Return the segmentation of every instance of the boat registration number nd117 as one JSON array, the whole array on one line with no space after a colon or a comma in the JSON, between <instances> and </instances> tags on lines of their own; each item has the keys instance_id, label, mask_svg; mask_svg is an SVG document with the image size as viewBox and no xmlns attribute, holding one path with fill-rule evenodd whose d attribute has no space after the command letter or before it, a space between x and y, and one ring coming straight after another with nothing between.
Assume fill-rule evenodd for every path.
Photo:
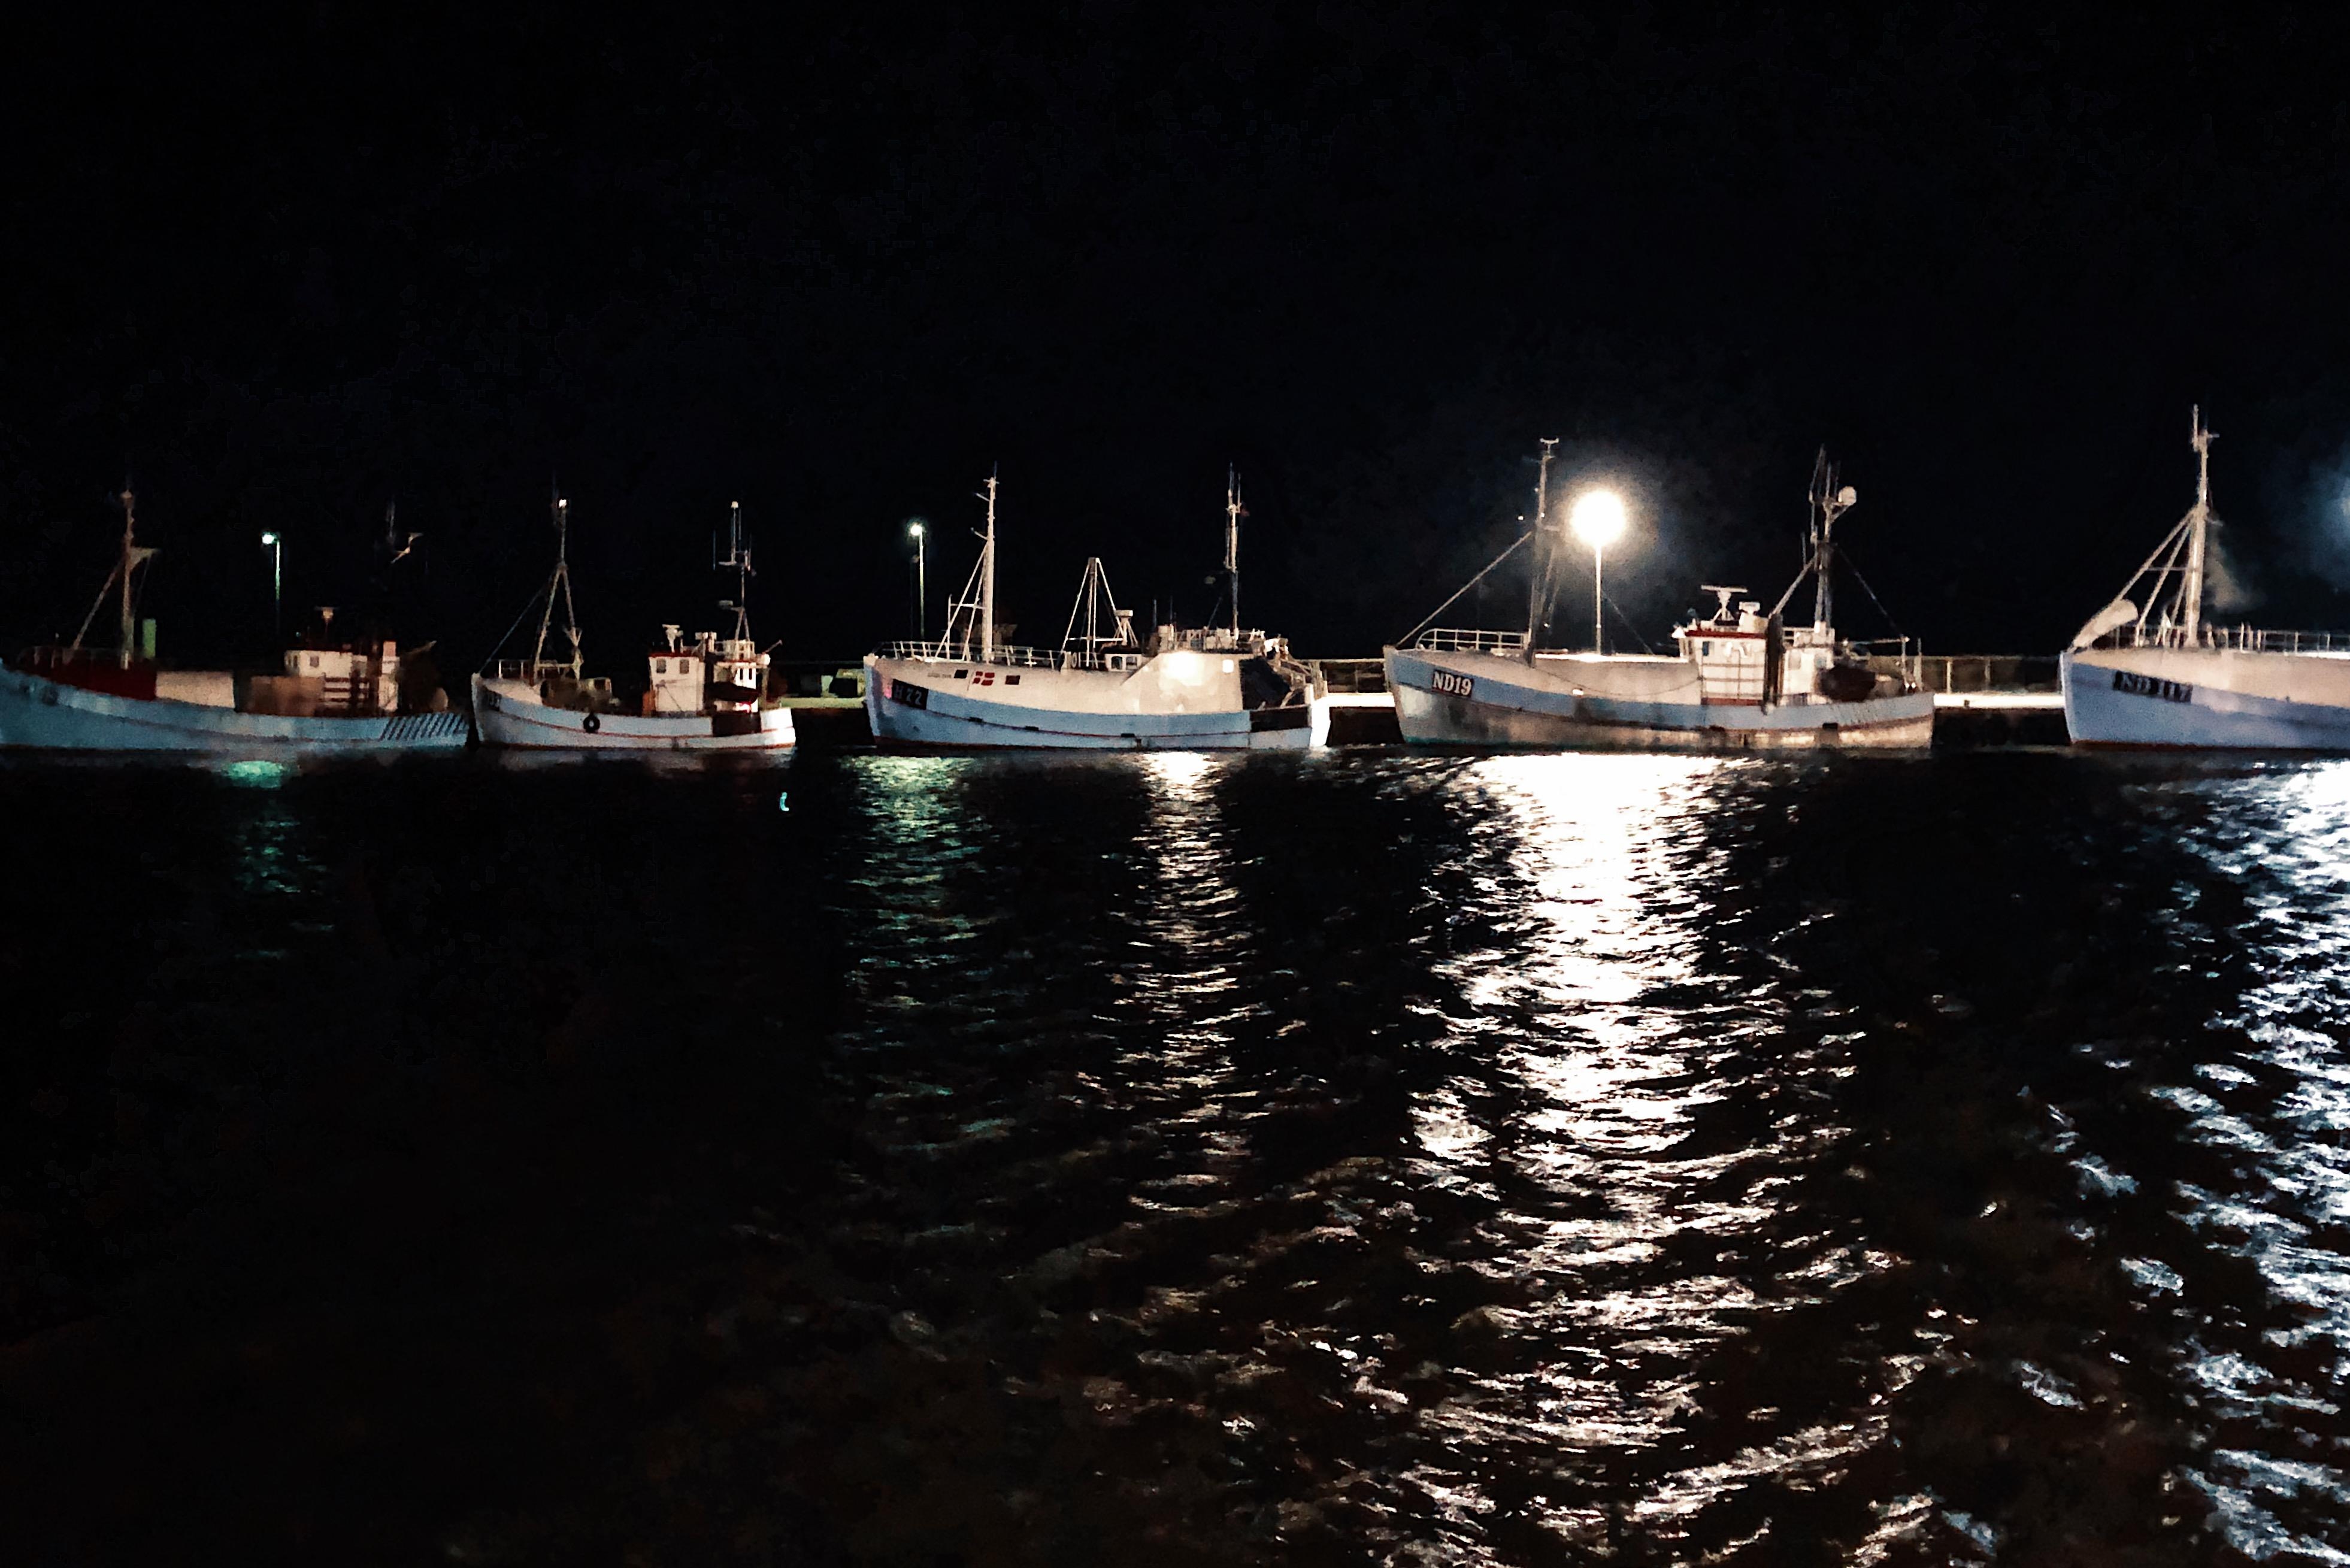
<instances>
[{"instance_id":1,"label":"boat registration number nd117","mask_svg":"<svg viewBox=\"0 0 2350 1568\"><path fill-rule=\"evenodd\" d=\"M2191 702L2194 690L2191 685L2128 671L2116 670L2113 675L2113 690L2126 694L2154 697L2172 702Z\"/></svg>"},{"instance_id":2,"label":"boat registration number nd117","mask_svg":"<svg viewBox=\"0 0 2350 1568\"><path fill-rule=\"evenodd\" d=\"M1437 693L1465 698L1471 696L1473 683L1470 677L1440 669L1430 670L1430 687Z\"/></svg>"}]
</instances>

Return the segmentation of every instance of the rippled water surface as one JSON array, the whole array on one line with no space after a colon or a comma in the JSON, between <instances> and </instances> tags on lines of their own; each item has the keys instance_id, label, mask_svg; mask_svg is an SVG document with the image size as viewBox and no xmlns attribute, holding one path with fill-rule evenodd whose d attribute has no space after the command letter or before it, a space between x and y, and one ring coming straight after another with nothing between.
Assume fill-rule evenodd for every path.
<instances>
[{"instance_id":1,"label":"rippled water surface","mask_svg":"<svg viewBox=\"0 0 2350 1568\"><path fill-rule=\"evenodd\" d=\"M445 764L307 772L16 767L0 774L10 880L0 1249L0 1501L44 1561L158 1561L226 1544L252 1557L383 1563L2350 1563L2343 1372L2350 1300L2350 763L2119 763L2055 753L1779 762L1629 755L1438 759L1363 751L1295 760L802 757L782 770Z\"/></svg>"}]
</instances>

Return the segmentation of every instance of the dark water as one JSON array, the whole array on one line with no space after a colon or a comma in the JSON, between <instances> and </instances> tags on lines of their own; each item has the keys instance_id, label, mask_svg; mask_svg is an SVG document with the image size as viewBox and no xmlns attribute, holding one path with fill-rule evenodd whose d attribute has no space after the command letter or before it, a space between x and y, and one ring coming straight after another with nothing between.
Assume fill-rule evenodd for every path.
<instances>
[{"instance_id":1,"label":"dark water","mask_svg":"<svg viewBox=\"0 0 2350 1568\"><path fill-rule=\"evenodd\" d=\"M1577 756L1457 761L1366 753L1303 759L917 760L806 755L781 772L452 764L323 771L18 768L0 773L8 1013L0 1192L0 1520L23 1562L650 1563L2340 1563L2350 1560L2341 1365L2350 1317L2350 764L2118 764L2054 753L1793 763Z\"/></svg>"}]
</instances>

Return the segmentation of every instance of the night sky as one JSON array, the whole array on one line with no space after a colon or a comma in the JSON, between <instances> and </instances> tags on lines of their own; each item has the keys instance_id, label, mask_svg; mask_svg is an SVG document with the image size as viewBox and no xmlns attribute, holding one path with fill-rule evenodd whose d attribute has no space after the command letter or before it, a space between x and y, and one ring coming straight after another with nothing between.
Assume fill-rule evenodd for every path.
<instances>
[{"instance_id":1,"label":"night sky","mask_svg":"<svg viewBox=\"0 0 2350 1568\"><path fill-rule=\"evenodd\" d=\"M1086 555L1101 554L1125 603L1209 611L1227 461L1244 471L1248 618L1324 656L1376 654L1506 543L1530 500L1537 438L1562 437L1561 490L1602 474L1630 489L1635 525L1610 574L1631 627L1656 641L1707 580L1776 594L1794 572L1814 451L1825 443L1860 493L1848 545L1899 624L1936 650L2052 651L2110 595L2191 498L2190 403L2218 430L2216 497L2250 617L2268 625L2350 625L2350 107L2334 40L2285 19L2050 24L1974 13L1600 7L1552 14L1334 5L1290 9L1068 5L1028 22L872 6L595 19L558 5L313 9L228 26L193 14L11 23L0 122L7 279L0 357L0 641L69 634L107 567L124 474L137 489L167 659L267 656L266 528L287 537L287 620L311 604L380 605L405 638L441 637L452 672L482 658L547 567L549 485L569 495L590 661L630 662L661 620L718 625L709 536L739 498L759 545L754 628L784 657L848 657L909 629L907 518L931 518L933 602L969 568L979 480L1003 475L1003 612L1028 640L1056 642ZM425 544L385 587L377 553L390 501ZM1523 610L1514 582L1487 601L1496 624ZM1884 629L1848 590L1846 632Z\"/></svg>"}]
</instances>

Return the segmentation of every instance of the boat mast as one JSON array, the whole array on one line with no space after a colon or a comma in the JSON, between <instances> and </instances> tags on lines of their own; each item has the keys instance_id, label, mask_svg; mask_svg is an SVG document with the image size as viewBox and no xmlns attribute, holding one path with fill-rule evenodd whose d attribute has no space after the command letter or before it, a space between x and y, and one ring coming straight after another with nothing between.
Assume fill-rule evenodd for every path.
<instances>
[{"instance_id":1,"label":"boat mast","mask_svg":"<svg viewBox=\"0 0 2350 1568\"><path fill-rule=\"evenodd\" d=\"M1525 654L1528 663L1534 660L1538 631L1547 607L1550 561L1544 553L1544 531L1546 515L1547 475L1558 438L1543 438L1536 491L1536 507L1533 535L1534 549L1530 556L1530 591Z\"/></svg>"},{"instance_id":2,"label":"boat mast","mask_svg":"<svg viewBox=\"0 0 2350 1568\"><path fill-rule=\"evenodd\" d=\"M718 564L722 569L734 569L738 574L738 587L735 598L730 602L722 602L722 607L732 607L736 613L733 640L747 641L749 638L747 617L747 579L753 573L750 550L743 544L741 524L741 506L739 501L730 504L730 547L726 557Z\"/></svg>"},{"instance_id":3,"label":"boat mast","mask_svg":"<svg viewBox=\"0 0 2350 1568\"><path fill-rule=\"evenodd\" d=\"M127 483L120 496L124 516L121 561L119 569L120 580L119 660L120 668L129 669L133 661L134 645L134 627L131 576L138 558L135 542L135 506L133 493Z\"/></svg>"},{"instance_id":4,"label":"boat mast","mask_svg":"<svg viewBox=\"0 0 2350 1568\"><path fill-rule=\"evenodd\" d=\"M1837 485L1835 467L1828 462L1824 447L1816 459L1813 495L1815 511L1813 564L1816 574L1814 629L1825 629L1833 627L1833 524L1840 515L1856 503L1856 493L1849 488Z\"/></svg>"},{"instance_id":5,"label":"boat mast","mask_svg":"<svg viewBox=\"0 0 2350 1568\"><path fill-rule=\"evenodd\" d=\"M993 472L986 483L983 498L986 503L986 528L983 551L981 612L983 621L981 663L992 662L994 650L995 621L995 506L998 480Z\"/></svg>"},{"instance_id":6,"label":"boat mast","mask_svg":"<svg viewBox=\"0 0 2350 1568\"><path fill-rule=\"evenodd\" d=\"M1227 574L1232 630L1236 645L1240 633L1238 557L1241 518L1246 514L1241 501L1236 468L1228 463L1227 531L1224 567Z\"/></svg>"},{"instance_id":7,"label":"boat mast","mask_svg":"<svg viewBox=\"0 0 2350 1568\"><path fill-rule=\"evenodd\" d=\"M583 666L581 639L576 618L567 566L567 500L557 495L551 503L552 520L558 535L558 558L546 587L541 624L534 649L532 678L536 680L558 587L566 608L566 632L571 645L570 670L575 680L579 678Z\"/></svg>"},{"instance_id":8,"label":"boat mast","mask_svg":"<svg viewBox=\"0 0 2350 1568\"><path fill-rule=\"evenodd\" d=\"M2179 609L2186 646L2193 647L2198 643L2206 570L2208 525L2210 521L2209 447L2215 437L2201 424L2199 404L2191 413L2190 442L2199 458L2197 500L2189 518L2188 555L2179 596Z\"/></svg>"}]
</instances>

